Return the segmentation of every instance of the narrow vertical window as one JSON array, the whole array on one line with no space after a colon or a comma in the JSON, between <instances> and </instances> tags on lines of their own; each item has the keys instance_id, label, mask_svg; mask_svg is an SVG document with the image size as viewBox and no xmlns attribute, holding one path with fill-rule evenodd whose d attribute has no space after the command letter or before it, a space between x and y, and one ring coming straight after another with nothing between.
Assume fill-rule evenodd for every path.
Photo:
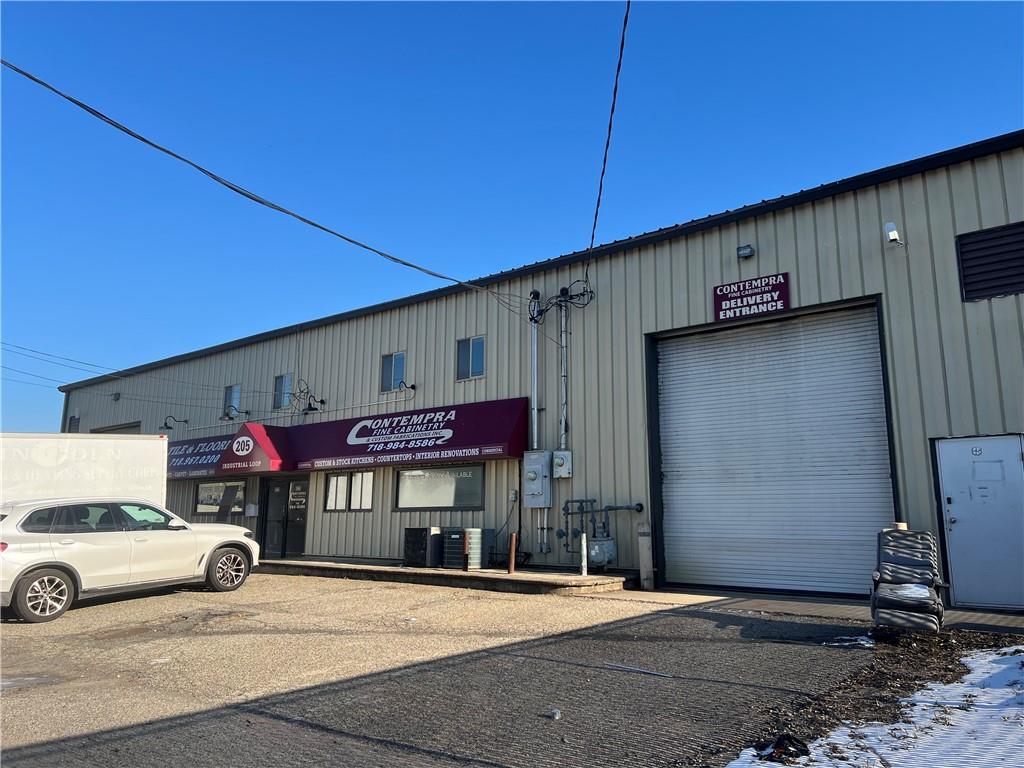
<instances>
[{"instance_id":1,"label":"narrow vertical window","mask_svg":"<svg viewBox=\"0 0 1024 768\"><path fill-rule=\"evenodd\" d=\"M276 376L274 382L273 409L280 409L289 405L291 401L292 391L292 374L289 373Z\"/></svg>"},{"instance_id":2,"label":"narrow vertical window","mask_svg":"<svg viewBox=\"0 0 1024 768\"><path fill-rule=\"evenodd\" d=\"M482 377L485 373L485 337L481 335L457 341L457 380L463 380Z\"/></svg>"},{"instance_id":3,"label":"narrow vertical window","mask_svg":"<svg viewBox=\"0 0 1024 768\"><path fill-rule=\"evenodd\" d=\"M240 410L240 384L229 385L224 388L223 409L223 415L228 416L235 416Z\"/></svg>"},{"instance_id":4,"label":"narrow vertical window","mask_svg":"<svg viewBox=\"0 0 1024 768\"><path fill-rule=\"evenodd\" d=\"M380 392L388 392L400 389L405 379L405 352L396 352L388 354L382 356L381 369L381 379Z\"/></svg>"},{"instance_id":5,"label":"narrow vertical window","mask_svg":"<svg viewBox=\"0 0 1024 768\"><path fill-rule=\"evenodd\" d=\"M373 482L373 472L359 472L353 473L350 477L350 499L349 510L370 510L372 506Z\"/></svg>"}]
</instances>

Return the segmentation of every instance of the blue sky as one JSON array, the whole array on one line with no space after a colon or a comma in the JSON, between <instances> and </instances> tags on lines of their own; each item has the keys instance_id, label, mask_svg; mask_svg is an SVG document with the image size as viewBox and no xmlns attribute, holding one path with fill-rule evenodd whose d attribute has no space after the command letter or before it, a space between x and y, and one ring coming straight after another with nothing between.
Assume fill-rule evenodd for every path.
<instances>
[{"instance_id":1,"label":"blue sky","mask_svg":"<svg viewBox=\"0 0 1024 768\"><path fill-rule=\"evenodd\" d=\"M623 4L3 3L3 56L153 138L265 196L401 256L464 279L576 250L588 243ZM1018 3L722 4L637 3L633 9L598 240L606 242L1024 127L1024 5ZM128 366L437 286L436 281L386 263L234 195L5 70L2 79L2 340L108 366ZM69 382L89 374L7 353L2 364L36 374L2 373L46 387L2 381L3 429L51 431L59 427L61 398L43 377Z\"/></svg>"}]
</instances>

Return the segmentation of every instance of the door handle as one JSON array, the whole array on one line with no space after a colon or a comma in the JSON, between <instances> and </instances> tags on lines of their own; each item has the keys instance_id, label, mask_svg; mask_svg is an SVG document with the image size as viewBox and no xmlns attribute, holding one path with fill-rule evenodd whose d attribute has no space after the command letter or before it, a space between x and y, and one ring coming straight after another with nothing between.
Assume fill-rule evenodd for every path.
<instances>
[{"instance_id":1,"label":"door handle","mask_svg":"<svg viewBox=\"0 0 1024 768\"><path fill-rule=\"evenodd\" d=\"M58 541L58 543L62 545L72 545L76 542L75 541L71 539L63 539Z\"/></svg>"},{"instance_id":2,"label":"door handle","mask_svg":"<svg viewBox=\"0 0 1024 768\"><path fill-rule=\"evenodd\" d=\"M144 542L148 541L148 538L144 537L135 537L134 541L139 542Z\"/></svg>"}]
</instances>

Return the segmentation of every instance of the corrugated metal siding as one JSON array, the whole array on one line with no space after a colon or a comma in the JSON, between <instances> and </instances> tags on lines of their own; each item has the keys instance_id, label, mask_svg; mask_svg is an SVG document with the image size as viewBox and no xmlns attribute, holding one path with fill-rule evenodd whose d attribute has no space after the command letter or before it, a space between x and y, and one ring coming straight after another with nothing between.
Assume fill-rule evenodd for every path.
<instances>
[{"instance_id":1,"label":"corrugated metal siding","mask_svg":"<svg viewBox=\"0 0 1024 768\"><path fill-rule=\"evenodd\" d=\"M659 342L659 387L666 579L672 582L866 594L875 560L875 534L894 519L884 392L875 308L823 312L779 322L761 322L717 333L701 333Z\"/></svg>"},{"instance_id":2,"label":"corrugated metal siding","mask_svg":"<svg viewBox=\"0 0 1024 768\"><path fill-rule=\"evenodd\" d=\"M894 427L899 503L913 527L936 528L929 438L1024 431L1024 306L1020 295L968 303L961 302L955 235L1024 220L1024 149L1017 149L599 259L590 267L598 298L588 309L571 312L570 443L576 453L574 479L556 483L556 504L569 497L594 497L605 503L643 502L649 509L646 394L643 334L711 322L711 288L716 284L789 270L793 305L803 306L881 294ZM309 418L321 420L529 394L528 323L477 292L467 292L184 362L122 381L103 383L70 393L67 414L81 417L83 430L142 419L143 432L156 432L167 412L190 420L189 429L172 433L173 439L233 432L217 421L225 384L242 382L242 407L261 417L270 411L273 376L287 371L307 380L316 394L329 400L326 412ZM386 506L373 516L350 512L347 520L310 526L309 551L395 552L396 517ZM552 339L542 338L542 443L549 448L557 442L558 354ZM487 375L481 380L455 382L455 339L479 333L487 335ZM378 394L380 354L407 349L407 377L418 386L414 400ZM494 290L519 297L525 316L525 298L535 286L548 296L583 273L577 265L494 285ZM614 523L622 567L636 567L635 516L618 515ZM488 497L496 519L514 473L507 470ZM886 245L881 227L889 219L901 226L908 248ZM535 549L537 519L525 512L526 549ZM756 257L738 263L734 248L748 242L756 246ZM538 562L570 564L573 559L557 548ZM268 423L300 423L303 417L291 415ZM558 336L554 316L543 332ZM378 492L391 483L383 473Z\"/></svg>"}]
</instances>

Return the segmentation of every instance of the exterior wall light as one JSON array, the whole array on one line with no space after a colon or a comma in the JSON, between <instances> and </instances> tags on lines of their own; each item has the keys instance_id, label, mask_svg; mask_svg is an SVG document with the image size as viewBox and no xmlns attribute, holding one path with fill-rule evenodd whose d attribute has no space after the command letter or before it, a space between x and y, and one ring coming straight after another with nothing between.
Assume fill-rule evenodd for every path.
<instances>
[{"instance_id":1,"label":"exterior wall light","mask_svg":"<svg viewBox=\"0 0 1024 768\"><path fill-rule=\"evenodd\" d=\"M219 418L220 421L234 421L237 415L242 415L246 416L250 415L250 410L241 410L232 404L228 406L223 414ZM235 415L231 415L233 410Z\"/></svg>"},{"instance_id":2,"label":"exterior wall light","mask_svg":"<svg viewBox=\"0 0 1024 768\"><path fill-rule=\"evenodd\" d=\"M750 244L746 244L738 247L736 252L739 260L746 260L752 258L755 254L754 246Z\"/></svg>"},{"instance_id":3,"label":"exterior wall light","mask_svg":"<svg viewBox=\"0 0 1024 768\"><path fill-rule=\"evenodd\" d=\"M309 395L307 405L303 408L302 412L304 415L320 411L322 406L326 406L326 400L322 398L320 399L315 399L313 395Z\"/></svg>"},{"instance_id":4,"label":"exterior wall light","mask_svg":"<svg viewBox=\"0 0 1024 768\"><path fill-rule=\"evenodd\" d=\"M886 238L886 242L899 246L903 246L904 244L900 237L899 232L894 222L886 222L884 225L885 234Z\"/></svg>"},{"instance_id":5,"label":"exterior wall light","mask_svg":"<svg viewBox=\"0 0 1024 768\"><path fill-rule=\"evenodd\" d=\"M164 420L163 425L158 429L163 430L173 430L173 426L168 422L172 422L180 424L187 424L189 423L188 419L178 419L172 415L168 415Z\"/></svg>"},{"instance_id":6,"label":"exterior wall light","mask_svg":"<svg viewBox=\"0 0 1024 768\"><path fill-rule=\"evenodd\" d=\"M402 390L416 391L416 384L408 384L403 380L398 383L397 389Z\"/></svg>"}]
</instances>

